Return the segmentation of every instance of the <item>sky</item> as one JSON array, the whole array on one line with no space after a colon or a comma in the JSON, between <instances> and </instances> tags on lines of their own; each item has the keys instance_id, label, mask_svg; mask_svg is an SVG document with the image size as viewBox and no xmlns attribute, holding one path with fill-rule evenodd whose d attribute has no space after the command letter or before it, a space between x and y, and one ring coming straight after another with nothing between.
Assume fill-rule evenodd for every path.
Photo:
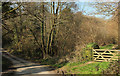
<instances>
[{"instance_id":1,"label":"sky","mask_svg":"<svg viewBox=\"0 0 120 76\"><path fill-rule=\"evenodd\" d=\"M90 2L76 2L79 8L78 11L84 11L83 14L85 15L99 17L97 18L109 19L113 16L112 15L108 16L100 15L93 15L92 12L93 14L96 10L96 8L94 6L93 8L91 4L90 6Z\"/></svg>"},{"instance_id":2,"label":"sky","mask_svg":"<svg viewBox=\"0 0 120 76\"><path fill-rule=\"evenodd\" d=\"M84 16L85 15L99 17L97 18L109 19L113 16L112 15L108 16L102 15L93 15L94 12L96 12L96 8L91 5L90 3L94 3L90 1L91 2L85 2L89 0L87 0L83 2L78 0L77 2L76 0L76 4L77 4L79 8L76 12L83 11Z\"/></svg>"}]
</instances>

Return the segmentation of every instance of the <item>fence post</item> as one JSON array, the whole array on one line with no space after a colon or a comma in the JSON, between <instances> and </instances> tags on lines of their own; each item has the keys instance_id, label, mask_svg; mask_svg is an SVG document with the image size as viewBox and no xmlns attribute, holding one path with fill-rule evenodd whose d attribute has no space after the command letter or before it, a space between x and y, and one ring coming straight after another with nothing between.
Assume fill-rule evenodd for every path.
<instances>
[{"instance_id":1,"label":"fence post","mask_svg":"<svg viewBox=\"0 0 120 76\"><path fill-rule=\"evenodd\" d=\"M93 59L93 49L91 47L91 62Z\"/></svg>"}]
</instances>

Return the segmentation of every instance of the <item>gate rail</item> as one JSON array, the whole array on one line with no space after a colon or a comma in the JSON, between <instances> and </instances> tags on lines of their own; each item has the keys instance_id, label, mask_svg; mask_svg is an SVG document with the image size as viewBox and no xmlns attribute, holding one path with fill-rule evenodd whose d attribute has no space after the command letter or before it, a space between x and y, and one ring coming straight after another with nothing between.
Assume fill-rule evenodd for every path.
<instances>
[{"instance_id":1,"label":"gate rail","mask_svg":"<svg viewBox=\"0 0 120 76\"><path fill-rule=\"evenodd\" d=\"M100 49L93 49L93 60L96 61L102 61L109 62L117 60L117 62L120 58L120 50L114 50Z\"/></svg>"}]
</instances>

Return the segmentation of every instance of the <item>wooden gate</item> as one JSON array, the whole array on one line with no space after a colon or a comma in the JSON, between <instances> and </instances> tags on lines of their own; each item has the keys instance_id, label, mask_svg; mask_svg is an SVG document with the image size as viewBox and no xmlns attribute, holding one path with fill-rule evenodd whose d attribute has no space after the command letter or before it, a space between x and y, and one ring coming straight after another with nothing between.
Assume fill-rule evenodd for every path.
<instances>
[{"instance_id":1,"label":"wooden gate","mask_svg":"<svg viewBox=\"0 0 120 76\"><path fill-rule=\"evenodd\" d=\"M110 62L116 60L118 60L120 57L120 50L113 50L99 49L93 49L93 60L96 61L101 61Z\"/></svg>"}]
</instances>

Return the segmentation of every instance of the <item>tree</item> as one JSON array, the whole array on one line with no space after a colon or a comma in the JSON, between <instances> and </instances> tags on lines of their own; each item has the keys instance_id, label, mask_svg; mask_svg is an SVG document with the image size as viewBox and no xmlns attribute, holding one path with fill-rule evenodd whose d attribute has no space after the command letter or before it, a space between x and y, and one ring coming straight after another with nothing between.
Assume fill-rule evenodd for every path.
<instances>
[{"instance_id":1,"label":"tree","mask_svg":"<svg viewBox=\"0 0 120 76\"><path fill-rule=\"evenodd\" d=\"M95 13L93 14L99 14L104 15L108 17L108 16L112 16L112 18L116 18L114 17L118 18L118 46L120 49L120 39L119 32L120 34L119 28L120 30L119 21L119 6L120 6L119 2L98 2L91 4L94 5L95 8L97 9Z\"/></svg>"},{"instance_id":2,"label":"tree","mask_svg":"<svg viewBox=\"0 0 120 76\"><path fill-rule=\"evenodd\" d=\"M8 36L10 37L9 38L13 36L14 38L12 40L12 45L11 45L14 50L18 50L18 49L22 50L26 50L26 53L29 53L29 55L31 55L30 52L26 49L30 49L30 51L36 50L35 51L35 53L38 53L37 56L42 54L42 57L45 58L50 57L48 56L53 56L58 55L58 49L57 51L58 45L56 44L60 41L58 41L58 37L60 26L63 27L65 27L69 24L65 22L72 22L73 14L72 10L76 8L75 5L76 5L75 3L59 2L42 2L38 3L33 2L29 3L17 3L14 8L12 4L12 9L8 11L10 11L11 12L5 11L9 13L7 14L3 14L7 16L5 17L4 15L3 20L4 20L6 25L5 27L8 27L8 31L12 31L12 33L7 33L4 27L4 37L8 38ZM17 13L12 13L12 15L10 16L7 15L13 11L13 10ZM32 47L36 47L34 48L30 48ZM64 23L65 26L63 26ZM16 16L11 16L14 15ZM8 35L13 35L11 36ZM9 23L9 27L8 25ZM29 45L30 47L28 47ZM32 51L31 53L33 53ZM16 14L18 15L15 15Z\"/></svg>"},{"instance_id":3,"label":"tree","mask_svg":"<svg viewBox=\"0 0 120 76\"><path fill-rule=\"evenodd\" d=\"M6 24L6 20L8 20L8 19L13 18L17 16L16 10L18 9L20 6L17 7L15 8L11 7L11 5L13 5L11 2L2 2L2 25L4 29L6 30L7 32L4 33L3 31L3 35L2 35L3 37L2 38L3 38L3 41L6 41L4 40L6 35L10 33L13 33L14 31L8 27L8 24ZM4 43L4 42L3 43ZM4 45L4 44L3 45Z\"/></svg>"},{"instance_id":4,"label":"tree","mask_svg":"<svg viewBox=\"0 0 120 76\"><path fill-rule=\"evenodd\" d=\"M38 10L40 6L41 10L39 13L40 14L35 14L39 11L36 11L34 14L33 9L29 8L30 4L24 5L25 10L31 15L37 19L40 23L41 27L40 26L41 30L41 38L42 46L44 54L44 55L48 55L48 54L52 56L53 56L56 51L55 49L54 49L56 45L55 45L57 33L57 30L59 30L60 23L66 21L61 17L63 8L68 7L69 9L73 8L73 5L74 7L75 3L70 3L72 4L68 3L57 2L53 2L47 3L44 2L40 3L36 4L38 3L31 3L32 7L37 8L36 10ZM50 27L52 28L50 29L51 28L47 29L45 28ZM49 21L49 27L48 25L47 21L48 23ZM69 10L67 11L70 12ZM46 20L47 19L49 20Z\"/></svg>"}]
</instances>

